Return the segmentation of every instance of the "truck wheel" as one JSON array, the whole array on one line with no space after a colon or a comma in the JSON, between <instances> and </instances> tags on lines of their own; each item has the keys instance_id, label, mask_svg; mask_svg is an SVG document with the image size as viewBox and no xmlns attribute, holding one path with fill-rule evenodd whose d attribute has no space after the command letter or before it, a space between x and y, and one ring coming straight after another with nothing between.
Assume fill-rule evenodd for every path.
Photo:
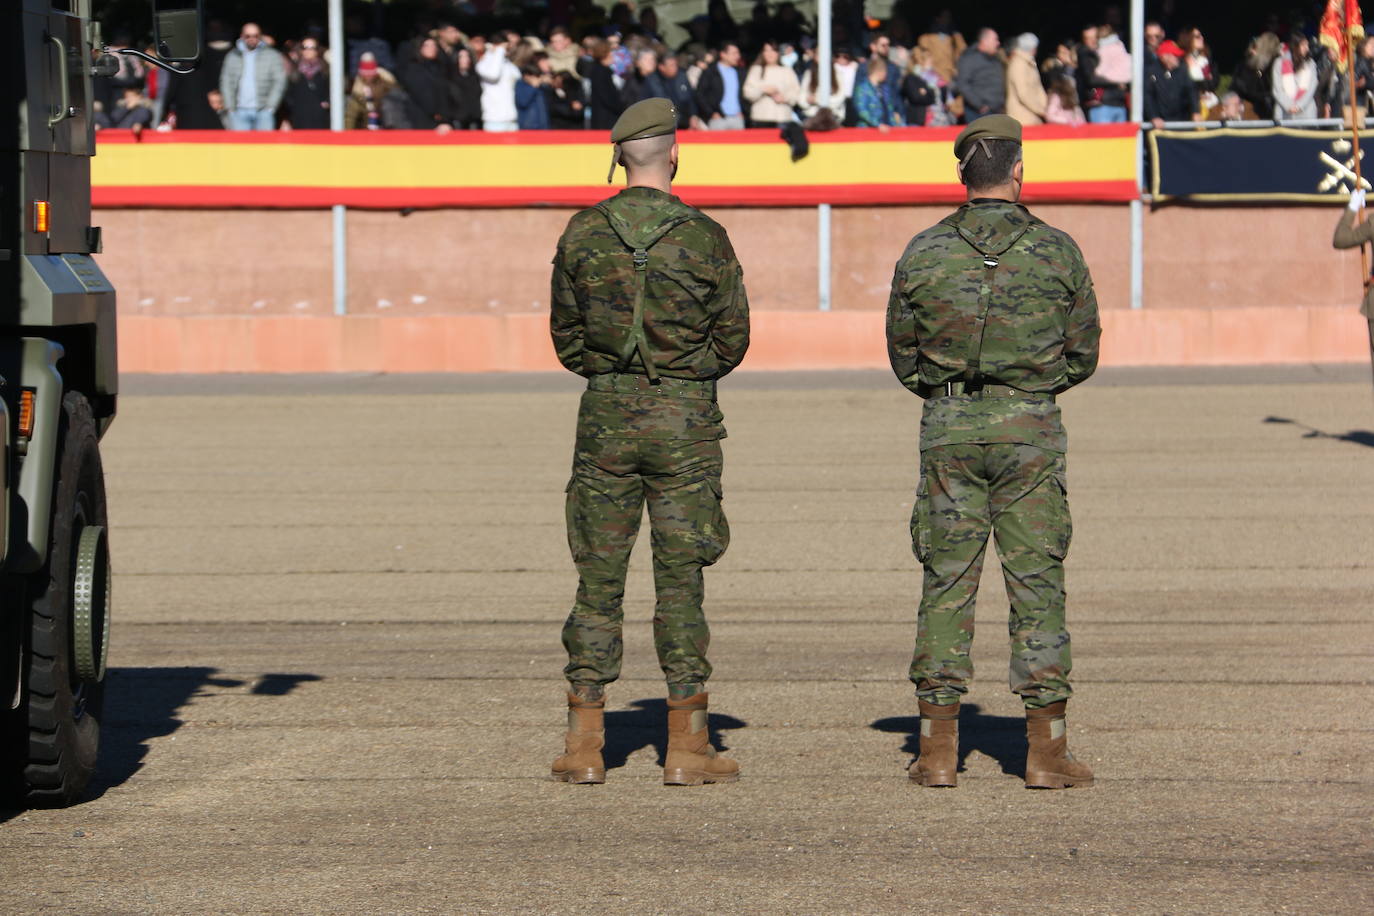
<instances>
[{"instance_id":1,"label":"truck wheel","mask_svg":"<svg viewBox=\"0 0 1374 916\"><path fill-rule=\"evenodd\" d=\"M108 552L104 535L108 528L103 474L95 425L87 399L75 391L64 395L58 439L59 449L48 557L43 569L29 577L14 577L8 585L24 590L18 609L28 623L21 701L13 714L5 763L6 802L15 807L59 807L76 803L95 770L103 712L105 653L108 636Z\"/></svg>"}]
</instances>

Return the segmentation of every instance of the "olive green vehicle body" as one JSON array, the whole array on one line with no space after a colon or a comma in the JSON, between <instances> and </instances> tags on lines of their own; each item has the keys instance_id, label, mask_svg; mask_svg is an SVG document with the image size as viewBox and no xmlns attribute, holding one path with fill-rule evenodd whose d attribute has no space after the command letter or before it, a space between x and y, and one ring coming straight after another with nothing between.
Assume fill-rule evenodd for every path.
<instances>
[{"instance_id":1,"label":"olive green vehicle body","mask_svg":"<svg viewBox=\"0 0 1374 916\"><path fill-rule=\"evenodd\" d=\"M99 26L90 20L90 0L9 0L0 16L0 63L7 71L0 79L7 109L0 119L0 335L0 396L5 413L3 573L20 575L38 570L46 559L61 402L64 392L78 391L89 401L99 434L107 430L115 415L118 386L115 290L91 256L100 250L100 230L91 225L90 160L95 150L91 73L94 49L100 49ZM18 435L19 400L26 389L33 393L33 427L31 436ZM39 200L48 206L46 232L38 220Z\"/></svg>"},{"instance_id":2,"label":"olive green vehicle body","mask_svg":"<svg viewBox=\"0 0 1374 916\"><path fill-rule=\"evenodd\" d=\"M101 247L101 230L92 226L90 165L95 148L92 76L114 74L119 62L101 42L99 25L91 21L91 0L5 0L0 3L0 179L0 799L0 807L63 806L79 801L96 768L103 703L111 604L108 522L99 441L115 417L118 386L115 291L92 257ZM201 37L199 0L152 0L158 46L196 55ZM163 67L167 61L121 49Z\"/></svg>"}]
</instances>

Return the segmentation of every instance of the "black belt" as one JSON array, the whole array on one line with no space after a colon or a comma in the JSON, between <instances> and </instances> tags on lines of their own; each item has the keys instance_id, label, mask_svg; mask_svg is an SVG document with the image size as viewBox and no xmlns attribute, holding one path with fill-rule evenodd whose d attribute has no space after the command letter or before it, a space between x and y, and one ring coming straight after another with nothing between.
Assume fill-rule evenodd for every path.
<instances>
[{"instance_id":1,"label":"black belt","mask_svg":"<svg viewBox=\"0 0 1374 916\"><path fill-rule=\"evenodd\" d=\"M1030 392L1004 385L984 382L980 380L969 381L956 380L933 385L923 385L921 389L922 396L927 398L936 397L965 396L976 398L1023 398L1047 400L1053 402L1055 398L1054 394L1046 392Z\"/></svg>"},{"instance_id":2,"label":"black belt","mask_svg":"<svg viewBox=\"0 0 1374 916\"><path fill-rule=\"evenodd\" d=\"M716 399L716 383L715 379L699 380L661 376L656 380L651 380L644 375L613 372L590 376L588 380L588 390L604 392L712 400Z\"/></svg>"}]
</instances>

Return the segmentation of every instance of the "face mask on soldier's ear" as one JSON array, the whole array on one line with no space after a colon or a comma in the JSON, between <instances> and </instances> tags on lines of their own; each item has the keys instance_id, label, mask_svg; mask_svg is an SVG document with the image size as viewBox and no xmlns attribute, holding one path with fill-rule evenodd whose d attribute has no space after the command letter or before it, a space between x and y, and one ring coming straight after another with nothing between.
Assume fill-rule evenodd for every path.
<instances>
[{"instance_id":1,"label":"face mask on soldier's ear","mask_svg":"<svg viewBox=\"0 0 1374 916\"><path fill-rule=\"evenodd\" d=\"M798 60L798 54L795 52L790 52L780 56L780 62L782 66L789 68L794 68Z\"/></svg>"}]
</instances>

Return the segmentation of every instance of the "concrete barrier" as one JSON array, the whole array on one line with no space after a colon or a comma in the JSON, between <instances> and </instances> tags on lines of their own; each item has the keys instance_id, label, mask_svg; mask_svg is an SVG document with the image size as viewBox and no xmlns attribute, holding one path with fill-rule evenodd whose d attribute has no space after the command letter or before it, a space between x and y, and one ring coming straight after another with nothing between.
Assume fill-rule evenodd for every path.
<instances>
[{"instance_id":1,"label":"concrete barrier","mask_svg":"<svg viewBox=\"0 0 1374 916\"><path fill-rule=\"evenodd\" d=\"M102 210L107 249L99 261L119 290L122 369L146 372L519 371L557 369L547 337L549 260L571 210L526 208L501 210L359 211L349 212L349 312L345 319L332 316L328 212L301 210ZM1361 296L1358 252L1332 252L1329 240L1339 212L1332 207L1164 208L1146 215L1145 308L1129 309L1129 224L1125 206L1059 204L1031 209L1078 240L1093 274L1104 322L1104 365L1206 365L1364 361L1367 331L1355 308ZM835 208L832 278L834 312L816 312L816 211L802 208L729 208L710 211L728 230L745 270L754 324L754 343L747 369L818 369L886 366L882 324L893 264L911 235L950 212L946 205Z\"/></svg>"},{"instance_id":2,"label":"concrete barrier","mask_svg":"<svg viewBox=\"0 0 1374 916\"><path fill-rule=\"evenodd\" d=\"M464 372L560 370L549 339L545 314L443 315L416 317L292 317L288 316L124 317L120 320L119 357L122 371L152 373ZM1225 309L1112 310L1103 312L1102 366L1176 365L1181 366L1352 362L1367 359L1366 324L1353 307L1252 307ZM742 370L885 368L887 364L882 312L758 311L753 317L752 345Z\"/></svg>"}]
</instances>

